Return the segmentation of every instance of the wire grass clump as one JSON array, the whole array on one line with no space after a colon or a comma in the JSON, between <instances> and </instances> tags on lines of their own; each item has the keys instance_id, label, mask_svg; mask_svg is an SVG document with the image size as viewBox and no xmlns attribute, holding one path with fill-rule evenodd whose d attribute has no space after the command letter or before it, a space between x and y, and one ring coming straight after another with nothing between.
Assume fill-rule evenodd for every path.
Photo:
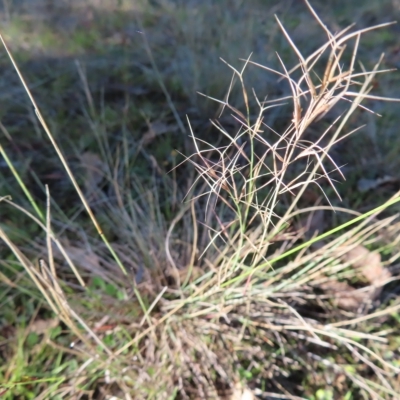
<instances>
[{"instance_id":1,"label":"wire grass clump","mask_svg":"<svg viewBox=\"0 0 400 400\"><path fill-rule=\"evenodd\" d=\"M333 34L306 3L327 37L327 42L310 55L303 55L277 17L277 22L300 63L289 69L281 59L281 71L276 71L248 59L243 60L243 69L233 69L232 83L225 100L218 100L222 110L230 113L240 128L233 135L215 122L224 142L220 146L206 143L191 133L196 152L187 159L197 170L197 176L181 209L167 226L160 213L159 201L141 202L124 194L124 185L110 174L118 194L111 221L124 227L124 236L137 223L146 224L144 213L149 213L152 235L140 238L141 230L134 227L135 242L141 254L150 256L146 262L123 246L122 237L113 244L107 240L84 194L78 185L27 87L23 82L45 131L50 138L103 242L96 247L111 251L114 262L108 260L109 270L104 276L104 293L90 289L91 276L72 260L63 242L52 230L49 192L46 216L34 203L38 216L28 213L44 231L47 257L35 265L1 228L0 235L41 293L47 305L76 338L72 349L62 348L66 358L80 360L75 371L60 375L56 382L40 383L40 399L56 395L62 398L90 396L97 398L213 399L278 398L396 398L400 391L398 353L395 343L399 330L394 318L400 308L398 298L388 295L384 301L382 287L395 279L389 268L399 256L394 249L399 237L400 225L396 215L378 216L400 198L398 193L379 207L362 215L335 205L342 195L337 181L345 178L331 151L336 144L361 128L347 129L352 115L360 110L373 113L363 102L384 99L371 93L376 75L387 71L380 69L382 57L370 71L356 60L361 37L368 32L388 24L352 31L352 26ZM285 82L291 94L279 99L258 98L255 91L246 87L243 75L249 66L263 68ZM293 106L290 119L282 131L264 122L271 108ZM126 278L129 261L136 270L142 261L150 269L154 253L156 266L145 283ZM331 212L352 215L352 219L324 231L326 215ZM235 82L240 85L243 95L243 111L230 104L229 94ZM323 204L303 207L302 200L311 187L320 191ZM58 265L63 258L74 274L72 287ZM177 248L186 248L186 261L182 264ZM197 222L200 217L206 220L201 226ZM335 107L340 114L332 117ZM110 300L114 292L118 300Z\"/></svg>"}]
</instances>

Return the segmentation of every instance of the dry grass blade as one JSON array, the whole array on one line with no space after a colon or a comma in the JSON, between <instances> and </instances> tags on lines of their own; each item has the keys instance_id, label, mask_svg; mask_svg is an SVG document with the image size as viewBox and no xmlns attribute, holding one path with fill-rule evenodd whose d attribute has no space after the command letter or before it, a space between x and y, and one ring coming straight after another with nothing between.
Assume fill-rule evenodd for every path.
<instances>
[{"instance_id":1,"label":"dry grass blade","mask_svg":"<svg viewBox=\"0 0 400 400\"><path fill-rule=\"evenodd\" d=\"M49 231L47 226L26 210L20 206L14 203L7 198L2 199L8 204L27 216L45 232L47 237L47 240L51 239L52 242L54 242L62 255L64 260L66 261L69 267L70 267L81 286L85 286L84 282L79 272L76 268L73 262L66 251L61 243L57 238L52 230ZM47 220L47 224L49 223Z\"/></svg>"},{"instance_id":2,"label":"dry grass blade","mask_svg":"<svg viewBox=\"0 0 400 400\"><path fill-rule=\"evenodd\" d=\"M302 64L301 66L304 72L304 75L310 90L311 95L314 97L316 96L316 91L311 79L308 68L307 63L300 51L299 51L281 23L278 17L276 15L275 17L276 19L287 40L288 40L291 46L294 50L297 55L300 59ZM290 74L286 71L286 76Z\"/></svg>"},{"instance_id":3,"label":"dry grass blade","mask_svg":"<svg viewBox=\"0 0 400 400\"><path fill-rule=\"evenodd\" d=\"M118 265L125 274L127 273L124 266L104 235L91 209L70 168L65 158L57 144L46 123L35 100L30 91L11 53L6 44L2 35L0 33L0 38L15 70L34 108L36 114L52 145L55 150L73 185L80 198L80 199L98 232L98 233L114 258ZM82 280L80 285L84 286L84 282Z\"/></svg>"}]
</instances>

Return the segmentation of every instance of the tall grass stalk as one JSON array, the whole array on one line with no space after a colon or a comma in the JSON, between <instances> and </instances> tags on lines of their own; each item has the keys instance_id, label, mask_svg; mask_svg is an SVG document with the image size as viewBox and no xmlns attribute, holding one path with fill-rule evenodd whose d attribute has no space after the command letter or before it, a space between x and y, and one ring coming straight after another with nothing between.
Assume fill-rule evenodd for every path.
<instances>
[{"instance_id":1,"label":"tall grass stalk","mask_svg":"<svg viewBox=\"0 0 400 400\"><path fill-rule=\"evenodd\" d=\"M85 197L74 176L63 154L55 141L53 136L50 131L30 90L12 55L7 46L2 35L0 35L0 39L22 84L33 106L40 123L41 124L58 156L70 179L77 193L89 216L99 235L122 271L127 274L126 270L117 254L116 253L105 236ZM85 286L85 284L78 274L77 278L82 286Z\"/></svg>"}]
</instances>

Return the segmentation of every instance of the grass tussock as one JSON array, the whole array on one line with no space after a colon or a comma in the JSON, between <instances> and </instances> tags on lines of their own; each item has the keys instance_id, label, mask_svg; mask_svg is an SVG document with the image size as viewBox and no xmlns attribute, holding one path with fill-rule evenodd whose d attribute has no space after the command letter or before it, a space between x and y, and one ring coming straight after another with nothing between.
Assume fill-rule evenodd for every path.
<instances>
[{"instance_id":1,"label":"grass tussock","mask_svg":"<svg viewBox=\"0 0 400 400\"><path fill-rule=\"evenodd\" d=\"M138 145L124 133L120 144L112 152L93 102L85 71L77 65L88 106L87 114L103 157L85 153L79 159L82 183L59 147L11 54L7 51L34 108L37 117L80 199L73 218L61 213L46 186L45 207L36 200L2 147L2 156L32 207L26 209L6 197L1 198L2 205L25 215L41 232L23 244L1 225L0 236L11 257L2 261L5 272L0 278L11 294L0 299L20 307L32 295L30 321L20 321L21 330L1 331L6 344L16 335L15 347L0 354L12 362L0 369L1 393L6 399L33 393L35 398L216 399L284 398L331 399L395 399L400 391L398 340L399 301L390 285L396 280L397 245L400 228L398 217L387 210L400 200L399 192L371 211L359 213L340 206L343 169L336 158L335 147L363 127L352 126L360 111L374 115L372 101L398 101L373 94L375 80L388 70L381 67L382 57L368 70L358 58L362 38L371 31L387 28L389 23L356 30L351 26L335 33L330 31L307 1L308 10L326 38L326 44L305 55L277 16L277 26L299 63L292 69L278 53L279 70L246 58L239 69L227 63L233 77L223 101L207 96L219 104L221 118L212 123L221 138L210 144L190 128L194 154L187 155L185 166L173 165L171 174L164 176L155 158L147 152L145 143L157 129L149 123L148 135ZM264 70L287 88L289 95L275 98L260 97L258 88L247 87L245 75L250 67ZM148 161L148 177L145 183L132 171L132 161L140 155ZM153 68L178 126L180 117L154 62ZM274 120L274 108L291 107L290 115L283 127ZM88 234L75 219L84 209L95 229ZM42 372L24 370L25 364L46 365ZM233 132L222 125L228 117L238 129ZM231 103L232 92L241 94L240 106ZM179 168L192 169L185 178L179 175ZM14 267L18 272L12 281L7 275ZM309 198L316 200L306 207Z\"/></svg>"}]
</instances>

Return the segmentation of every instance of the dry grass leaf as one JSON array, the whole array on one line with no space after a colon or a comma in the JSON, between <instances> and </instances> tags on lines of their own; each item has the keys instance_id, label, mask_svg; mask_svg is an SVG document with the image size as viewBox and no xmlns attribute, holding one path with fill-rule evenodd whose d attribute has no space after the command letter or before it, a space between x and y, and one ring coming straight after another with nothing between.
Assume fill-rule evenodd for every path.
<instances>
[{"instance_id":1,"label":"dry grass leaf","mask_svg":"<svg viewBox=\"0 0 400 400\"><path fill-rule=\"evenodd\" d=\"M356 311L360 306L362 304L366 303L371 297L371 290L358 290L354 288L345 282L341 282L334 280L323 283L319 286L325 293L332 296L334 305L338 307L347 311Z\"/></svg>"},{"instance_id":2,"label":"dry grass leaf","mask_svg":"<svg viewBox=\"0 0 400 400\"><path fill-rule=\"evenodd\" d=\"M53 318L51 319L36 319L29 327L29 332L38 334L38 335L47 333L48 332L59 325L60 321L58 318Z\"/></svg>"},{"instance_id":3,"label":"dry grass leaf","mask_svg":"<svg viewBox=\"0 0 400 400\"><path fill-rule=\"evenodd\" d=\"M0 271L0 282L4 283L6 285L11 287L16 288L19 286L12 281L5 275Z\"/></svg>"},{"instance_id":4,"label":"dry grass leaf","mask_svg":"<svg viewBox=\"0 0 400 400\"><path fill-rule=\"evenodd\" d=\"M390 277L390 272L383 267L380 254L376 252L371 252L363 246L357 245L343 256L343 260L351 264L354 268L358 269L363 276L371 285L378 286L382 286L386 280Z\"/></svg>"},{"instance_id":5,"label":"dry grass leaf","mask_svg":"<svg viewBox=\"0 0 400 400\"><path fill-rule=\"evenodd\" d=\"M353 268L357 269L365 280L371 285L361 289L356 289L344 282L340 282L335 280L324 283L320 286L327 294L331 294L334 299L334 303L339 307L346 310L351 311L357 310L359 306L377 298L382 290L382 285L390 278L391 274L387 269L383 267L380 254L376 252L371 252L363 246L358 245L342 256L343 261L350 264Z\"/></svg>"}]
</instances>

